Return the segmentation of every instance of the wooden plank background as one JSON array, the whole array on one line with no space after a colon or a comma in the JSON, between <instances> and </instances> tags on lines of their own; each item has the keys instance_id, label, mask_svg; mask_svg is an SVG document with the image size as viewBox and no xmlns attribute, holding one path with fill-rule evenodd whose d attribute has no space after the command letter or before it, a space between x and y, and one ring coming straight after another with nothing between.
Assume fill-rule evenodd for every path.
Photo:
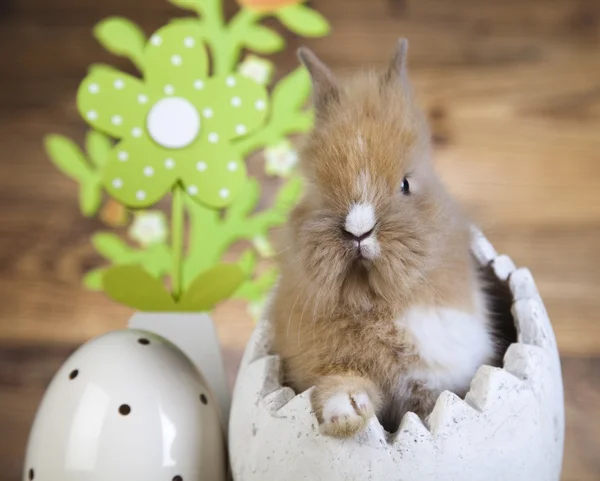
<instances>
[{"instance_id":1,"label":"wooden plank background","mask_svg":"<svg viewBox=\"0 0 600 481\"><path fill-rule=\"evenodd\" d=\"M598 481L600 472L600 193L600 0L316 0L310 3L330 19L334 28L331 37L307 42L342 76L364 65L384 65L399 35L410 38L410 66L416 90L433 123L438 167L454 193L461 199L499 251L510 254L517 263L532 270L553 321L563 361L567 415L564 481ZM81 142L86 130L74 107L75 91L89 63L103 61L130 71L126 61L108 56L89 34L94 24L107 15L125 15L139 22L148 33L181 12L162 0L2 0L0 7L0 323L0 480L19 480L25 441L37 405L52 374L79 343L109 330L123 327L131 312L79 286L82 273L101 262L89 244L89 236L102 227L98 221L82 219L77 209L76 186L56 171L43 152L41 138L50 131L65 134ZM216 317L231 382L244 345L253 327L242 303L231 302L218 308ZM280 76L296 65L294 50L302 42L286 33L290 49L274 56Z\"/></svg>"}]
</instances>

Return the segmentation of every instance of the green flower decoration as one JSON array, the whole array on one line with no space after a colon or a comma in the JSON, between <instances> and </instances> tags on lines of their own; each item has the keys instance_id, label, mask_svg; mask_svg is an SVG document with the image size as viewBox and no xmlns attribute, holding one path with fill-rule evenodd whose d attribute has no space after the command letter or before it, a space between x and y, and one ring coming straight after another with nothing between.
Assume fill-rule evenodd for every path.
<instances>
[{"instance_id":1,"label":"green flower decoration","mask_svg":"<svg viewBox=\"0 0 600 481\"><path fill-rule=\"evenodd\" d=\"M291 32L307 37L326 36L330 27L323 16L298 0L240 0L238 12L229 12L223 0L166 0L196 14L171 19L169 24L155 32L149 39L138 25L123 17L109 16L94 27L94 36L108 52L129 59L142 75L133 76L106 65L93 65L78 91L77 104L80 114L92 127L85 138L85 150L63 135L48 135L44 147L55 166L79 185L80 210L87 217L98 215L113 227L131 224L126 231L133 244L115 232L99 232L92 237L92 246L107 262L87 273L83 281L88 288L106 293L111 299L138 310L161 312L188 312L209 311L229 297L250 302L256 314L278 277L277 267L271 266L274 251L269 241L269 230L283 224L302 192L302 183L295 174L296 154L287 136L310 131L315 116L307 105L311 83L307 70L300 66L275 82L268 96L265 86L272 84L275 64L264 56L285 48L285 37L263 21L270 16ZM263 205L259 180L247 178L244 158L265 148L266 172L283 178L273 205ZM242 239L253 244L232 262L231 246ZM170 201L170 221L161 210L146 210L167 196ZM106 192L110 202L102 207ZM137 209L135 215L128 215L129 209Z\"/></svg>"},{"instance_id":2,"label":"green flower decoration","mask_svg":"<svg viewBox=\"0 0 600 481\"><path fill-rule=\"evenodd\" d=\"M93 68L79 88L77 103L81 115L95 128L119 140L108 156L102 179L105 188L112 197L133 208L147 207L158 201L179 182L189 196L206 206L219 209L228 206L243 188L246 180L246 172L244 160L232 145L234 139L246 136L261 127L268 113L268 97L265 87L238 73L208 78L209 60L206 49L195 26L182 23L174 23L158 30L143 48L143 80L105 66Z\"/></svg>"}]
</instances>

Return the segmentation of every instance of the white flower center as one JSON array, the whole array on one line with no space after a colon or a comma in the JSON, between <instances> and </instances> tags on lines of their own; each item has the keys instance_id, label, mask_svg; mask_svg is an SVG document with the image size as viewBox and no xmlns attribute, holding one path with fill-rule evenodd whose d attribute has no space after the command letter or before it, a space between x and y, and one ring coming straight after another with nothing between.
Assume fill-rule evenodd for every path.
<instances>
[{"instance_id":1,"label":"white flower center","mask_svg":"<svg viewBox=\"0 0 600 481\"><path fill-rule=\"evenodd\" d=\"M150 111L147 118L147 125L148 131L152 139L160 145L167 148L183 148L190 144L197 136L200 130L200 116L197 110L188 100L178 97L165 98L157 102Z\"/></svg>"}]
</instances>

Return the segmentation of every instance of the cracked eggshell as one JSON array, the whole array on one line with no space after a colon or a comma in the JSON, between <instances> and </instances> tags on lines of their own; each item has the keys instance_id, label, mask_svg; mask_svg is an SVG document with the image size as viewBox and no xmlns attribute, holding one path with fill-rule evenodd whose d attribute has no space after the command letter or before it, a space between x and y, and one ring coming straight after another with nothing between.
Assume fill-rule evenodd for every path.
<instances>
[{"instance_id":1,"label":"cracked eggshell","mask_svg":"<svg viewBox=\"0 0 600 481\"><path fill-rule=\"evenodd\" d=\"M280 384L281 361L272 351L272 332L267 318L259 323L246 349L234 391L230 416L229 441L231 467L235 481L304 480L325 481L558 481L561 473L564 437L564 402L560 363L553 331L530 272L526 269L517 269L508 257L498 255L480 231L474 229L472 250L481 265L490 265L498 281L510 287L512 295L512 312L518 333L518 342L511 345L505 356L503 368L481 366L473 380L465 400L449 392L442 393L429 417L423 421L413 413L406 413L396 433L386 433L377 420L373 419L365 432L353 439L340 440L321 435L310 402L310 390L297 394Z\"/></svg>"},{"instance_id":2,"label":"cracked eggshell","mask_svg":"<svg viewBox=\"0 0 600 481\"><path fill-rule=\"evenodd\" d=\"M23 480L98 481L117 480L138 481L226 481L226 458L223 434L216 402L203 377L186 356L175 346L161 337L146 331L131 329L109 333L84 344L67 360L54 377L40 405L30 434Z\"/></svg>"}]
</instances>

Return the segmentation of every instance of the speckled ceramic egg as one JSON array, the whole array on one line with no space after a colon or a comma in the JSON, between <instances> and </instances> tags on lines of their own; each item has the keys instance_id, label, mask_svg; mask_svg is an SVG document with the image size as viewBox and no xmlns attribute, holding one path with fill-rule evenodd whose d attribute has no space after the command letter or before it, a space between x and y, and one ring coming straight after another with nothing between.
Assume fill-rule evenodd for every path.
<instances>
[{"instance_id":1,"label":"speckled ceramic egg","mask_svg":"<svg viewBox=\"0 0 600 481\"><path fill-rule=\"evenodd\" d=\"M133 329L112 332L91 341L81 347L65 362L52 381L44 397L31 430L24 471L24 480L69 481L224 481L226 477L226 458L224 440L217 405L202 376L189 360L178 348L161 337L147 332Z\"/></svg>"}]
</instances>

